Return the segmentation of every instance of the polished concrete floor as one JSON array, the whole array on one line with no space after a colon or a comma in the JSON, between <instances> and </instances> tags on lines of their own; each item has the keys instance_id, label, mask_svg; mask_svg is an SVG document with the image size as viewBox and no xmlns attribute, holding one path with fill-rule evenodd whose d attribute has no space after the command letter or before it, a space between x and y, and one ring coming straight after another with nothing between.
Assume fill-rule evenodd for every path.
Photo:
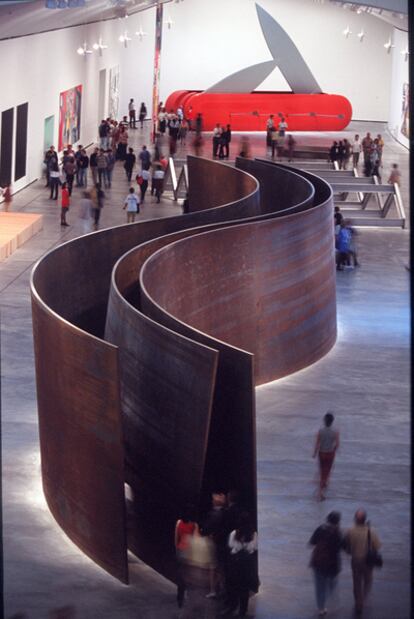
<instances>
[{"instance_id":1,"label":"polished concrete floor","mask_svg":"<svg viewBox=\"0 0 414 619\"><path fill-rule=\"evenodd\" d=\"M356 508L363 505L383 541L384 569L375 574L374 587L364 615L370 619L409 619L410 567L410 446L409 379L409 274L407 270L409 232L397 229L387 230L363 229L358 238L362 268L338 273L338 342L331 352L317 364L292 376L257 388L257 421L260 563L261 591L250 603L250 613L259 619L307 619L316 616L308 540L314 529L333 508L341 511L343 527L349 526ZM13 210L44 214L44 230L0 265L1 353L5 617L21 611L29 619L46 619L54 608L73 605L77 618L130 619L208 618L216 615L215 603L201 600L200 605L179 613L175 606L174 587L131 555L131 586L123 586L86 558L63 534L46 507L41 488L29 289L30 272L35 261L52 247L81 233L76 213L80 192L75 188L68 229L60 228L58 206L50 201L40 180L15 196ZM327 408L334 411L341 434L341 444L326 502L316 501L316 462L311 458L315 433ZM126 217L121 205L129 186L118 163L114 183L102 215L102 227L123 223ZM354 616L349 559L344 556L336 600L327 617L346 619ZM408 198L408 153L388 138L383 166L398 160L403 171L403 197ZM142 210L141 219L180 213L180 207L165 199L160 206L148 202ZM385 134L384 127L360 125L351 129L362 133L366 129ZM259 151L263 137L251 139ZM136 131L133 142L139 145L140 133Z\"/></svg>"}]
</instances>

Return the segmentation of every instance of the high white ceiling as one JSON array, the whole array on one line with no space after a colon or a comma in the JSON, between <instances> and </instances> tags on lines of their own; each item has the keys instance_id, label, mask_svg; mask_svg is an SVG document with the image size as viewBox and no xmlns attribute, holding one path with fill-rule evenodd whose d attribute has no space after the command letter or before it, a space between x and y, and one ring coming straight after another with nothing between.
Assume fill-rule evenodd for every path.
<instances>
[{"instance_id":1,"label":"high white ceiling","mask_svg":"<svg viewBox=\"0 0 414 619\"><path fill-rule=\"evenodd\" d=\"M120 17L124 17L126 12L130 14L145 10L157 4L156 0L86 0L84 7L57 9L46 9L44 0L5 0L0 0L0 40L38 33L104 20ZM161 3L169 2L173 0L157 0Z\"/></svg>"},{"instance_id":2,"label":"high white ceiling","mask_svg":"<svg viewBox=\"0 0 414 619\"><path fill-rule=\"evenodd\" d=\"M112 19L145 10L158 4L156 0L85 0L85 7L58 9L46 9L44 0L0 0L0 40L49 31L103 20ZM349 2L338 0L329 0L333 3L353 11L364 10L374 17L379 18L402 30L408 30L408 20L407 16L408 0L356 0ZM158 0L162 3L171 2L175 0ZM322 4L325 0L313 0Z\"/></svg>"}]
</instances>

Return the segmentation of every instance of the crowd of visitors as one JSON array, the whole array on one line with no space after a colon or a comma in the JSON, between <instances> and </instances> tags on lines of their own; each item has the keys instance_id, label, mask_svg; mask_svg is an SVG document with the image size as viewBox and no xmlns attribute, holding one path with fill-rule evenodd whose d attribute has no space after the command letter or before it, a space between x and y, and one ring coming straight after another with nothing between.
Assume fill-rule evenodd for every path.
<instances>
[{"instance_id":1,"label":"crowd of visitors","mask_svg":"<svg viewBox=\"0 0 414 619\"><path fill-rule=\"evenodd\" d=\"M226 494L222 492L213 492L211 496L211 507L198 524L194 506L187 506L175 527L175 544L178 568L177 601L179 607L183 606L187 588L191 589L193 565L204 567L209 573L210 590L205 597L209 599L217 599L221 605L220 615L228 615L239 609L238 616L246 616L250 592L257 592L259 587L257 572L257 535L252 517L241 503L238 492L233 489Z\"/></svg>"}]
</instances>

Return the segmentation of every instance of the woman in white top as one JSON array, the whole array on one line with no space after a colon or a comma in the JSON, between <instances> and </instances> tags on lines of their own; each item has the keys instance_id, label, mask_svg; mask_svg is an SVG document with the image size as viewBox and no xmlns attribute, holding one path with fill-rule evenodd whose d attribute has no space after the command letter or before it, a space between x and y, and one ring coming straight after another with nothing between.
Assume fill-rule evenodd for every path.
<instances>
[{"instance_id":1,"label":"woman in white top","mask_svg":"<svg viewBox=\"0 0 414 619\"><path fill-rule=\"evenodd\" d=\"M257 565L256 552L257 554L257 534L252 524L250 516L247 512L243 512L239 518L238 527L230 533L228 544L230 551L227 580L229 599L229 606L227 610L229 613L236 610L239 605L239 617L246 617L250 590L251 591L257 592L258 588Z\"/></svg>"},{"instance_id":2,"label":"woman in white top","mask_svg":"<svg viewBox=\"0 0 414 619\"><path fill-rule=\"evenodd\" d=\"M128 195L125 201L123 209L127 209L127 223L133 223L135 220L135 216L139 211L139 203L140 203L138 195L135 192L133 187L131 187Z\"/></svg>"}]
</instances>

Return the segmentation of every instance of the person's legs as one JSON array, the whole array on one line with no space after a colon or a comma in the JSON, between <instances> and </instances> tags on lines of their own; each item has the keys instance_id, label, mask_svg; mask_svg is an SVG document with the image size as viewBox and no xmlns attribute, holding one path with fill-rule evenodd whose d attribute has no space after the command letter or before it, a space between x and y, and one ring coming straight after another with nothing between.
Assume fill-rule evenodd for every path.
<instances>
[{"instance_id":1,"label":"person's legs","mask_svg":"<svg viewBox=\"0 0 414 619\"><path fill-rule=\"evenodd\" d=\"M66 178L69 194L70 197L72 195L72 191L74 176L73 174L67 174L67 176Z\"/></svg>"},{"instance_id":2,"label":"person's legs","mask_svg":"<svg viewBox=\"0 0 414 619\"><path fill-rule=\"evenodd\" d=\"M141 202L144 202L145 196L146 191L148 187L148 181L144 180L146 181L143 181L140 187L141 191Z\"/></svg>"},{"instance_id":3,"label":"person's legs","mask_svg":"<svg viewBox=\"0 0 414 619\"><path fill-rule=\"evenodd\" d=\"M319 572L318 570L314 569L315 594L316 598L317 607L319 611L323 611L325 609L326 595L326 577Z\"/></svg>"},{"instance_id":4,"label":"person's legs","mask_svg":"<svg viewBox=\"0 0 414 619\"><path fill-rule=\"evenodd\" d=\"M247 589L241 589L239 592L239 601L240 605L239 610L239 616L242 617L246 616L248 607L249 597L249 590Z\"/></svg>"},{"instance_id":5,"label":"person's legs","mask_svg":"<svg viewBox=\"0 0 414 619\"><path fill-rule=\"evenodd\" d=\"M352 562L353 589L354 598L355 602L355 607L358 612L362 611L364 598L364 570L365 566L356 562Z\"/></svg>"},{"instance_id":6,"label":"person's legs","mask_svg":"<svg viewBox=\"0 0 414 619\"><path fill-rule=\"evenodd\" d=\"M326 452L328 453L319 452L320 476L320 490L321 498L323 495L323 490L327 487L330 473L332 466L334 458L334 452ZM341 265L341 253L339 260Z\"/></svg>"},{"instance_id":7,"label":"person's legs","mask_svg":"<svg viewBox=\"0 0 414 619\"><path fill-rule=\"evenodd\" d=\"M364 566L365 568L363 574L363 589L364 597L365 597L370 593L372 586L373 573L373 569L368 567L369 566Z\"/></svg>"}]
</instances>

